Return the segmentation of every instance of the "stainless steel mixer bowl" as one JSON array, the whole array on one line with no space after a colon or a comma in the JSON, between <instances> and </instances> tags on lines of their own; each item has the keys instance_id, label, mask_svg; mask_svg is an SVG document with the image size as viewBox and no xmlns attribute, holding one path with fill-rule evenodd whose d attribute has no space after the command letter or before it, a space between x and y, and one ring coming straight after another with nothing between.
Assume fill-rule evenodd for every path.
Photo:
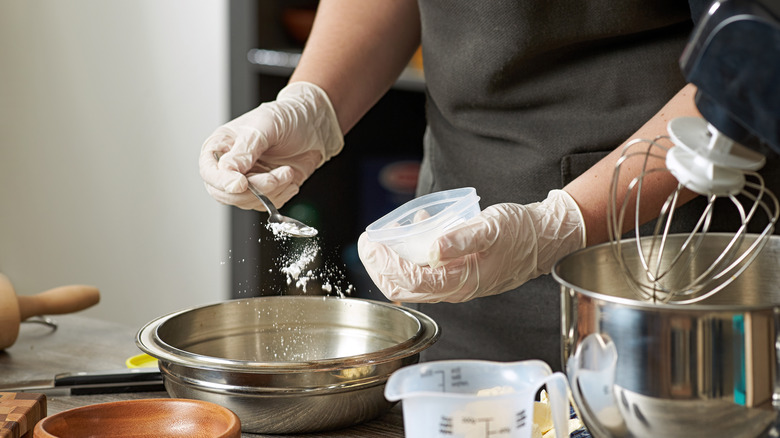
<instances>
[{"instance_id":1,"label":"stainless steel mixer bowl","mask_svg":"<svg viewBox=\"0 0 780 438\"><path fill-rule=\"evenodd\" d=\"M362 299L306 296L272 296L228 301L173 313L150 322L139 331L136 341L141 350L158 359L167 391L173 397L206 400L229 408L239 416L244 432L277 434L314 432L342 428L375 418L393 406L383 395L385 383L394 370L418 362L420 352L434 343L440 334L437 324L424 314L395 305Z\"/></svg>"},{"instance_id":2,"label":"stainless steel mixer bowl","mask_svg":"<svg viewBox=\"0 0 780 438\"><path fill-rule=\"evenodd\" d=\"M554 268L553 275L562 286L562 344L564 364L579 414L594 437L756 437L766 433L776 420L778 414L772 405L778 394L778 313L780 309L780 238L773 236L751 266L731 284L713 296L696 304L680 305L660 305L636 300L614 257L609 244L585 248L561 259ZM711 235L704 240L708 249L721 248L730 235ZM686 236L672 235L668 243L678 248ZM633 239L620 244L633 245Z\"/></svg>"}]
</instances>

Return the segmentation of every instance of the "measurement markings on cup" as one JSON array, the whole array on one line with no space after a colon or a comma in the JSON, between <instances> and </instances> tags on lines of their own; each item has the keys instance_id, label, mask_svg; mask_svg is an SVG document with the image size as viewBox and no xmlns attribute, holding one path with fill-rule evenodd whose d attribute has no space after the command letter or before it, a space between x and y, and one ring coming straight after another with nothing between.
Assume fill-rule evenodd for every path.
<instances>
[{"instance_id":1,"label":"measurement markings on cup","mask_svg":"<svg viewBox=\"0 0 780 438\"><path fill-rule=\"evenodd\" d=\"M462 372L460 367L457 367L449 369L449 384L445 370L425 370L420 375L421 378L425 378L438 377L440 380L438 386L442 392L447 392L447 388L466 387L470 385L468 381L462 377Z\"/></svg>"},{"instance_id":2,"label":"measurement markings on cup","mask_svg":"<svg viewBox=\"0 0 780 438\"><path fill-rule=\"evenodd\" d=\"M440 388L441 392L446 392L447 387L446 384L446 376L444 370L426 370L420 374L420 378L426 378L437 377L440 379L440 383L437 386Z\"/></svg>"},{"instance_id":3,"label":"measurement markings on cup","mask_svg":"<svg viewBox=\"0 0 780 438\"><path fill-rule=\"evenodd\" d=\"M516 429L520 430L526 427L526 422L527 418L526 411L523 409L516 413Z\"/></svg>"},{"instance_id":4,"label":"measurement markings on cup","mask_svg":"<svg viewBox=\"0 0 780 438\"><path fill-rule=\"evenodd\" d=\"M463 386L467 387L470 386L469 382L462 377L462 372L460 367L455 367L450 370L450 387L457 387Z\"/></svg>"}]
</instances>

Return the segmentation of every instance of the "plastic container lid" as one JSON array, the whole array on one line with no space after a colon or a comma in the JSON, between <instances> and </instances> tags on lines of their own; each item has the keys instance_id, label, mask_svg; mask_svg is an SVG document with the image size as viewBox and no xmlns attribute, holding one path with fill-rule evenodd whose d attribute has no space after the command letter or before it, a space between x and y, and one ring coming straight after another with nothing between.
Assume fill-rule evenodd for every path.
<instances>
[{"instance_id":1,"label":"plastic container lid","mask_svg":"<svg viewBox=\"0 0 780 438\"><path fill-rule=\"evenodd\" d=\"M367 236L369 240L387 245L405 259L419 265L428 265L428 251L434 240L448 230L479 214L480 210L479 199L474 188L467 187L428 194L407 202L371 224L366 228Z\"/></svg>"}]
</instances>

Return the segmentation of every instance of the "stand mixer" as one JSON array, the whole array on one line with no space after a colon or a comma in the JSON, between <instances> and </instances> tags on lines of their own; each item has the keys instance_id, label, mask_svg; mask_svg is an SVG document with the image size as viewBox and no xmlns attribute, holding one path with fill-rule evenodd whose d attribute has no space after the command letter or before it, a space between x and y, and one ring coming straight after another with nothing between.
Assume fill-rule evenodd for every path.
<instances>
[{"instance_id":1,"label":"stand mixer","mask_svg":"<svg viewBox=\"0 0 780 438\"><path fill-rule=\"evenodd\" d=\"M629 185L616 187L619 177L613 181L610 215L611 243L583 248L560 259L551 273L561 285L562 351L575 407L592 436L602 438L665 437L696 438L724 437L737 438L777 437L780 429L780 380L778 375L780 287L780 236L770 235L778 218L778 202L756 170L766 163L778 162L776 152L780 151L780 2L776 0L717 0L699 21L680 61L686 79L698 87L695 102L703 118L672 119L665 137L635 141L627 146L615 169ZM639 224L630 219L636 204L647 203L659 176L679 182L671 195L653 199L652 205L662 205L658 222L650 224L649 236L639 237ZM696 194L703 195L684 209L697 208L700 200L704 211L685 233L679 232L682 217L677 208ZM740 223L728 234L721 227L724 213L733 213ZM637 236L617 240L632 225ZM778 168L763 176L777 183ZM640 175L626 178L630 165Z\"/></svg>"},{"instance_id":2,"label":"stand mixer","mask_svg":"<svg viewBox=\"0 0 780 438\"><path fill-rule=\"evenodd\" d=\"M764 149L780 153L780 2L773 0L718 0L712 4L697 26L681 57L680 64L687 81L697 86L695 103L703 118L689 117L673 119L667 126L669 136L633 140L626 145L615 167L608 210L608 225L614 256L633 290L642 300L657 303L687 304L702 300L722 290L743 272L758 255L771 234L780 213L780 204L757 171L765 165ZM640 222L635 218L632 229L636 245L621 245L627 212L634 208L638 219L643 196L652 186L652 179L662 172L671 173L679 183L663 204L651 236L640 236ZM676 211L689 191L705 197L707 202L698 220L680 244L670 245L668 240ZM709 245L707 251L702 250L714 219L724 216L723 205L739 218L739 226L716 254ZM621 195L620 176L629 167L642 169L629 183L625 195ZM760 230L749 232L749 227Z\"/></svg>"}]
</instances>

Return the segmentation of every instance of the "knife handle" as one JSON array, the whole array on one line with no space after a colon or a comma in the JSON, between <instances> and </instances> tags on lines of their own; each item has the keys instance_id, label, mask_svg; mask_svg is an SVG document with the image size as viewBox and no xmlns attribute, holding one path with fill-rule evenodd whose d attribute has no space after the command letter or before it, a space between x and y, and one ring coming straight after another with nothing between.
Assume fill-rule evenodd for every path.
<instances>
[{"instance_id":1,"label":"knife handle","mask_svg":"<svg viewBox=\"0 0 780 438\"><path fill-rule=\"evenodd\" d=\"M54 376L54 388L69 388L71 395L82 395L135 392L153 392L165 390L162 377L158 368L146 368L124 369L92 372L64 373Z\"/></svg>"},{"instance_id":2,"label":"knife handle","mask_svg":"<svg viewBox=\"0 0 780 438\"><path fill-rule=\"evenodd\" d=\"M148 367L147 368L121 369L99 371L83 372L61 373L54 376L54 386L73 386L103 384L139 383L153 381L158 381L162 379L160 371L156 368Z\"/></svg>"}]
</instances>

